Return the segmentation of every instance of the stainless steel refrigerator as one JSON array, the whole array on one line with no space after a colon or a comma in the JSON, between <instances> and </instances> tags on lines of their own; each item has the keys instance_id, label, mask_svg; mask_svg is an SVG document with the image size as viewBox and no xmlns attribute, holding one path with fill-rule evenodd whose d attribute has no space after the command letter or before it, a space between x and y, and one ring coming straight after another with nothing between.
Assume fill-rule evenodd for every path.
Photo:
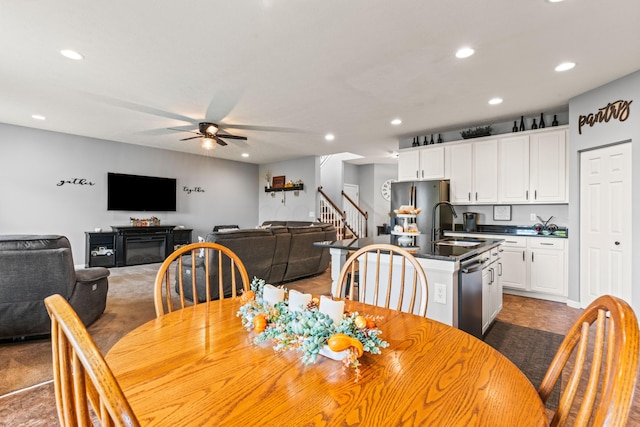
<instances>
[{"instance_id":1,"label":"stainless steel refrigerator","mask_svg":"<svg viewBox=\"0 0 640 427\"><path fill-rule=\"evenodd\" d=\"M419 181L395 182L391 184L391 228L397 224L403 225L403 219L397 218L394 210L399 209L403 205L408 205L423 209L417 216L416 221L420 234L420 240L425 243L430 242L433 235L433 208L438 202L449 201L449 180L438 180L436 181ZM436 216L435 227L444 230L452 230L453 219L451 211L447 206L440 206L436 211Z\"/></svg>"}]
</instances>

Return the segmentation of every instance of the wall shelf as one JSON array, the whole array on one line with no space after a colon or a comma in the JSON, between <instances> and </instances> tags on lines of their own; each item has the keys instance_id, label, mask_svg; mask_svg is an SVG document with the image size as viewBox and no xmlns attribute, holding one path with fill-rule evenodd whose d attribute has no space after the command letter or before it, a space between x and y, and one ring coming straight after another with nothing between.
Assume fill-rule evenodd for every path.
<instances>
[{"instance_id":1,"label":"wall shelf","mask_svg":"<svg viewBox=\"0 0 640 427\"><path fill-rule=\"evenodd\" d=\"M304 184L300 184L298 185L294 185L290 187L275 188L271 187L266 187L265 185L265 192L269 193L272 192L293 191L300 191L304 189Z\"/></svg>"}]
</instances>

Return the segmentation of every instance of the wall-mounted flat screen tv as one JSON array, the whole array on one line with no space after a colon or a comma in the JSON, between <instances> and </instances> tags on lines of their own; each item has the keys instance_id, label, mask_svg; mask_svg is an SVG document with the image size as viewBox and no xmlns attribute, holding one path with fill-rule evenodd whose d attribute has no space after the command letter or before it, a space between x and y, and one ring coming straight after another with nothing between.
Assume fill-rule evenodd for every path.
<instances>
[{"instance_id":1,"label":"wall-mounted flat screen tv","mask_svg":"<svg viewBox=\"0 0 640 427\"><path fill-rule=\"evenodd\" d=\"M156 177L114 173L108 172L108 199L107 210L130 211L176 211L176 179L170 178Z\"/></svg>"}]
</instances>

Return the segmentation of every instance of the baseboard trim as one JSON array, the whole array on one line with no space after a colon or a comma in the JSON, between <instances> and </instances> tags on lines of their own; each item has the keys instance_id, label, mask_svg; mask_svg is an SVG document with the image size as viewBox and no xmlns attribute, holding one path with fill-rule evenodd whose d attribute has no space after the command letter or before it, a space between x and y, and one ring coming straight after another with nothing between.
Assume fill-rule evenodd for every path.
<instances>
[{"instance_id":1,"label":"baseboard trim","mask_svg":"<svg viewBox=\"0 0 640 427\"><path fill-rule=\"evenodd\" d=\"M0 400L1 399L12 396L18 394L22 392L28 391L38 387L52 383L53 383L53 379L47 381L27 387L7 393L7 394L0 396Z\"/></svg>"},{"instance_id":2,"label":"baseboard trim","mask_svg":"<svg viewBox=\"0 0 640 427\"><path fill-rule=\"evenodd\" d=\"M578 309L582 308L580 302L581 301L576 301L569 299L567 299L567 306Z\"/></svg>"}]
</instances>

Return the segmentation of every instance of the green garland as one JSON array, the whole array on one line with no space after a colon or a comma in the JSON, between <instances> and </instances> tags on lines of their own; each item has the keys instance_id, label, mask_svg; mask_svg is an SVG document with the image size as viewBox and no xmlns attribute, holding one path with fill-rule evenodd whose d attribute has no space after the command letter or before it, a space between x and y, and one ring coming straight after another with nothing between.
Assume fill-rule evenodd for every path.
<instances>
[{"instance_id":1,"label":"green garland","mask_svg":"<svg viewBox=\"0 0 640 427\"><path fill-rule=\"evenodd\" d=\"M273 306L265 305L263 299L263 290L265 283L264 279L253 278L250 287L251 291L244 294L241 298L244 302L236 315L242 319L242 325L249 331L256 328L256 319L261 315L266 321L266 327L253 339L256 344L267 341L272 342L274 350L278 351L291 350L295 349L303 353L302 359L303 363L307 364L315 362L320 351L332 335L339 333L354 337L363 344L364 351L374 354L381 354L380 348L388 347L388 343L378 337L382 332L375 325L374 319L369 316L367 325L363 326L363 316L356 312L344 314L342 321L336 325L329 316L319 311L317 299L312 300L307 307L300 311L293 311L289 310L287 298ZM345 365L349 365L356 369L357 379L359 375L358 362L356 352L352 349L344 361Z\"/></svg>"}]
</instances>

